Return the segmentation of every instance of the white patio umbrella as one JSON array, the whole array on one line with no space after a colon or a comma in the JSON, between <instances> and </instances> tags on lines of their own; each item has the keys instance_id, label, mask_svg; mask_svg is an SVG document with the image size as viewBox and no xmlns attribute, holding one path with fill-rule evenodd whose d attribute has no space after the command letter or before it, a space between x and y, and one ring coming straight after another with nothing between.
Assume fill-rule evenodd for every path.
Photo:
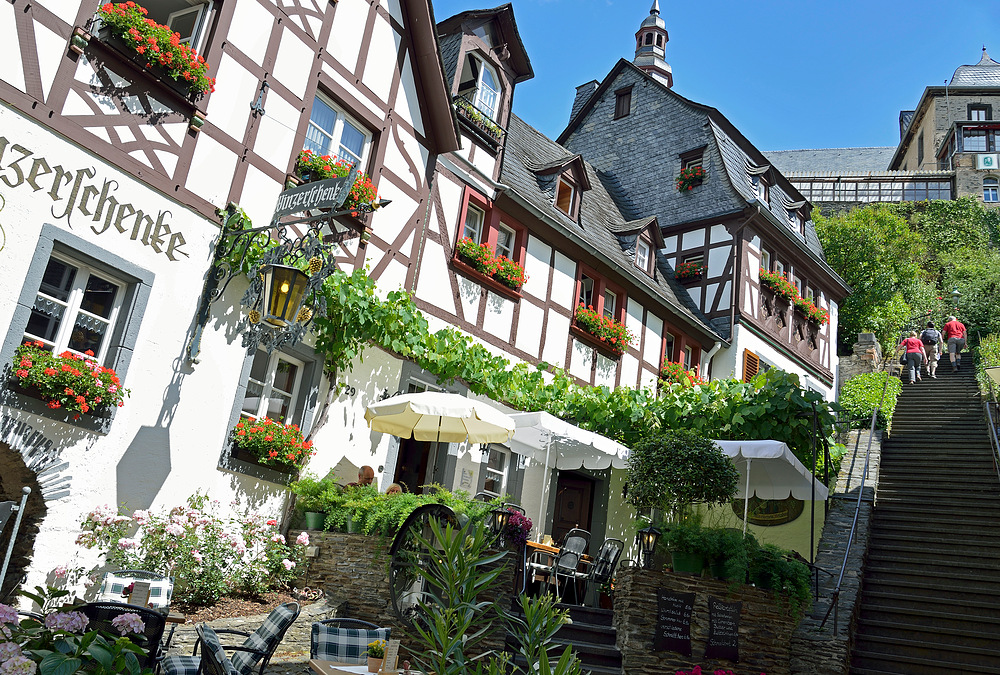
<instances>
[{"instance_id":1,"label":"white patio umbrella","mask_svg":"<svg viewBox=\"0 0 1000 675\"><path fill-rule=\"evenodd\" d=\"M727 456L731 458L741 474L741 486L736 497L744 499L744 535L747 529L748 501L753 494L762 499L779 500L792 496L801 500L824 501L830 496L827 487L813 477L811 471L799 461L785 443L774 440L757 440L753 441L715 441Z\"/></svg>"},{"instance_id":2,"label":"white patio umbrella","mask_svg":"<svg viewBox=\"0 0 1000 675\"><path fill-rule=\"evenodd\" d=\"M626 467L630 449L611 439L568 423L546 412L525 412L511 415L517 427L509 445L513 452L542 463L545 467L569 470L585 467L594 470L602 470L611 467L622 469ZM541 534L547 500L549 481L545 479L537 524L537 534Z\"/></svg>"},{"instance_id":3,"label":"white patio umbrella","mask_svg":"<svg viewBox=\"0 0 1000 675\"><path fill-rule=\"evenodd\" d=\"M457 394L441 392L421 392L392 397L369 405L366 410L365 418L371 429L403 438L413 438L420 441L459 443L502 443L508 441L514 432L515 424L511 418L488 404Z\"/></svg>"}]
</instances>

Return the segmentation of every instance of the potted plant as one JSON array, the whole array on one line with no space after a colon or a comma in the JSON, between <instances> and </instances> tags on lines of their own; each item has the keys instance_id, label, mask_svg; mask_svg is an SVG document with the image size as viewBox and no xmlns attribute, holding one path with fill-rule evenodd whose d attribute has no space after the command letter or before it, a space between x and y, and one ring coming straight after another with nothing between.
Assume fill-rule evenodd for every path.
<instances>
[{"instance_id":1,"label":"potted plant","mask_svg":"<svg viewBox=\"0 0 1000 675\"><path fill-rule=\"evenodd\" d=\"M134 54L137 61L147 69L155 69L162 73L163 77L181 87L189 96L198 97L215 89L215 78L208 77L209 64L189 46L181 42L181 36L168 27L147 18L148 11L134 2L106 3L98 9L97 14L107 35L113 36L128 50Z\"/></svg>"},{"instance_id":2,"label":"potted plant","mask_svg":"<svg viewBox=\"0 0 1000 675\"><path fill-rule=\"evenodd\" d=\"M666 359L661 366L660 375L660 380L669 384L681 384L685 386L692 386L698 384L706 384L706 381L701 378L696 372L687 370L682 362L672 362Z\"/></svg>"},{"instance_id":3,"label":"potted plant","mask_svg":"<svg viewBox=\"0 0 1000 675\"><path fill-rule=\"evenodd\" d=\"M306 528L312 530L319 530L323 528L326 517L324 494L335 485L330 478L319 479L313 474L307 474L298 480L291 483L289 487L296 496L296 507L304 513Z\"/></svg>"},{"instance_id":4,"label":"potted plant","mask_svg":"<svg viewBox=\"0 0 1000 675\"><path fill-rule=\"evenodd\" d=\"M601 584L599 591L599 595L598 599L600 608L605 609L613 609L613 605L615 585L615 578L609 578Z\"/></svg>"},{"instance_id":5,"label":"potted plant","mask_svg":"<svg viewBox=\"0 0 1000 675\"><path fill-rule=\"evenodd\" d=\"M694 519L688 518L678 522L663 526L663 541L671 554L673 572L700 575L706 563L706 540L704 536L702 527Z\"/></svg>"},{"instance_id":6,"label":"potted plant","mask_svg":"<svg viewBox=\"0 0 1000 675\"><path fill-rule=\"evenodd\" d=\"M477 271L488 276L492 276L496 272L495 257L493 250L488 244L477 244L471 238L465 237L456 242L456 252L461 260L467 263Z\"/></svg>"},{"instance_id":7,"label":"potted plant","mask_svg":"<svg viewBox=\"0 0 1000 675\"><path fill-rule=\"evenodd\" d=\"M515 290L519 290L527 280L527 276L523 267L518 263L504 256L499 256L494 259L495 270L493 277L506 286Z\"/></svg>"},{"instance_id":8,"label":"potted plant","mask_svg":"<svg viewBox=\"0 0 1000 675\"><path fill-rule=\"evenodd\" d=\"M679 264L675 270L675 278L679 280L688 280L693 281L701 278L705 269L705 265L698 261L692 261Z\"/></svg>"},{"instance_id":9,"label":"potted plant","mask_svg":"<svg viewBox=\"0 0 1000 675\"><path fill-rule=\"evenodd\" d=\"M682 169L676 181L676 186L679 192L683 192L690 191L694 187L701 184L707 176L706 172L702 166L695 166Z\"/></svg>"},{"instance_id":10,"label":"potted plant","mask_svg":"<svg viewBox=\"0 0 1000 675\"><path fill-rule=\"evenodd\" d=\"M88 350L83 357L66 350L57 356L47 349L45 344L39 341L25 342L16 349L12 362L14 384L27 395L40 399L52 410L61 409L81 415L101 415L124 405L124 398L130 394L129 390L122 388L120 380L114 370L99 365L92 351Z\"/></svg>"},{"instance_id":11,"label":"potted plant","mask_svg":"<svg viewBox=\"0 0 1000 675\"><path fill-rule=\"evenodd\" d=\"M386 641L379 639L367 644L367 660L368 672L373 673L380 672L385 654Z\"/></svg>"},{"instance_id":12,"label":"potted plant","mask_svg":"<svg viewBox=\"0 0 1000 675\"><path fill-rule=\"evenodd\" d=\"M797 288L789 281L785 275L775 272L771 272L761 267L759 272L761 286L772 291L776 297L783 299L786 303L792 303L799 298L799 293Z\"/></svg>"},{"instance_id":13,"label":"potted plant","mask_svg":"<svg viewBox=\"0 0 1000 675\"><path fill-rule=\"evenodd\" d=\"M816 306L812 300L806 298L798 297L793 301L796 310L800 312L816 327L820 327L829 321L829 312Z\"/></svg>"},{"instance_id":14,"label":"potted plant","mask_svg":"<svg viewBox=\"0 0 1000 675\"><path fill-rule=\"evenodd\" d=\"M687 552L702 549L700 527L683 517L694 503L727 505L736 493L739 474L729 459L713 441L689 430L669 430L646 436L633 446L627 465L626 500L640 512L656 509L664 514L667 523L662 529L666 530L662 541L673 551Z\"/></svg>"},{"instance_id":15,"label":"potted plant","mask_svg":"<svg viewBox=\"0 0 1000 675\"><path fill-rule=\"evenodd\" d=\"M756 542L750 532L745 535L739 530L731 528L705 528L703 532L704 547L712 574L716 578L745 583L747 576L751 552L757 548Z\"/></svg>"},{"instance_id":16,"label":"potted plant","mask_svg":"<svg viewBox=\"0 0 1000 675\"><path fill-rule=\"evenodd\" d=\"M312 441L305 441L299 427L293 424L285 425L265 417L259 420L252 418L241 419L231 431L231 438L234 448L245 453L258 463L288 473L297 472L312 455Z\"/></svg>"}]
</instances>

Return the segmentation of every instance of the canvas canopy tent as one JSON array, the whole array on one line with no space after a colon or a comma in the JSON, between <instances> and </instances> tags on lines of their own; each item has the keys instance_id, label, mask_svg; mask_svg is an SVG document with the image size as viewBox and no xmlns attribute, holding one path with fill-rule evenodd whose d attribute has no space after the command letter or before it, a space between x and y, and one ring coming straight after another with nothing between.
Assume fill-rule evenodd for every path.
<instances>
[{"instance_id":1,"label":"canvas canopy tent","mask_svg":"<svg viewBox=\"0 0 1000 675\"><path fill-rule=\"evenodd\" d=\"M780 500L791 496L801 500L824 501L830 496L827 487L814 478L810 470L800 462L785 443L774 440L756 440L752 441L715 441L727 456L732 459L741 476L737 497L744 499L744 533L747 527L748 503L750 496L756 496L761 499Z\"/></svg>"},{"instance_id":2,"label":"canvas canopy tent","mask_svg":"<svg viewBox=\"0 0 1000 675\"><path fill-rule=\"evenodd\" d=\"M611 467L622 469L626 467L630 450L616 441L566 422L546 412L527 412L510 415L515 423L515 432L508 445L513 452L526 457L547 467L563 470L573 470L583 467L594 470L603 470ZM542 497L537 524L538 534L542 532L549 485L549 480L544 480Z\"/></svg>"},{"instance_id":3,"label":"canvas canopy tent","mask_svg":"<svg viewBox=\"0 0 1000 675\"><path fill-rule=\"evenodd\" d=\"M514 430L514 423L512 419L486 403L457 394L441 392L421 392L392 397L369 405L366 410L365 418L372 430L421 441L457 443L474 443L507 442Z\"/></svg>"}]
</instances>

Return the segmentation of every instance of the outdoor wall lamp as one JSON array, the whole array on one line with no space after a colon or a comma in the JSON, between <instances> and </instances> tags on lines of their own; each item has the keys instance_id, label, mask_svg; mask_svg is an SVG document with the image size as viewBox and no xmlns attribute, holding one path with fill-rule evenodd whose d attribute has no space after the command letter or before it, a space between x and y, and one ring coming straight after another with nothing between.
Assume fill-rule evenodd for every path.
<instances>
[{"instance_id":1,"label":"outdoor wall lamp","mask_svg":"<svg viewBox=\"0 0 1000 675\"><path fill-rule=\"evenodd\" d=\"M659 539L662 533L656 528L651 525L638 531L636 539L643 557L643 564L645 569L652 569L653 556Z\"/></svg>"},{"instance_id":2,"label":"outdoor wall lamp","mask_svg":"<svg viewBox=\"0 0 1000 675\"><path fill-rule=\"evenodd\" d=\"M260 272L263 278L264 309L260 318L275 327L283 328L297 321L301 310L310 277L304 272L296 268L284 265L265 265Z\"/></svg>"},{"instance_id":3,"label":"outdoor wall lamp","mask_svg":"<svg viewBox=\"0 0 1000 675\"><path fill-rule=\"evenodd\" d=\"M957 309L960 299L962 295L956 287L951 293L951 297L953 302L953 306Z\"/></svg>"},{"instance_id":4,"label":"outdoor wall lamp","mask_svg":"<svg viewBox=\"0 0 1000 675\"><path fill-rule=\"evenodd\" d=\"M491 511L491 531L497 536L501 536L505 530L509 520L511 513L506 507L506 503Z\"/></svg>"},{"instance_id":5,"label":"outdoor wall lamp","mask_svg":"<svg viewBox=\"0 0 1000 675\"><path fill-rule=\"evenodd\" d=\"M281 192L270 224L248 229L249 221L239 207L232 203L222 212L223 226L216 241L212 265L206 277L192 338L188 347L188 361L197 364L202 333L209 320L211 304L221 297L233 278L245 274L250 282L240 304L247 309L238 326L243 345L249 352L263 346L269 353L277 348L294 345L302 339L315 317L326 317L326 298L322 291L324 281L336 270L334 245L353 237L361 237L368 228L356 219L388 205L390 199L342 208L357 177L357 166L348 175L296 186ZM289 219L292 215L305 213L305 217ZM344 215L352 218L338 221Z\"/></svg>"}]
</instances>

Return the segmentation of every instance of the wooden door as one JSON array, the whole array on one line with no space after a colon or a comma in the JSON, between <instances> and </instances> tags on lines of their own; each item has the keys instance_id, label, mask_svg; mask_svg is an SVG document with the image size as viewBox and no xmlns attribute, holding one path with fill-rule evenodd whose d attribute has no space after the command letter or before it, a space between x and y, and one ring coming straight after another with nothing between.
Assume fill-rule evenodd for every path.
<instances>
[{"instance_id":1,"label":"wooden door","mask_svg":"<svg viewBox=\"0 0 1000 675\"><path fill-rule=\"evenodd\" d=\"M421 493L420 486L427 483L428 462L431 443L420 441L411 438L401 440L394 476L394 482L399 483L408 492Z\"/></svg>"},{"instance_id":2,"label":"wooden door","mask_svg":"<svg viewBox=\"0 0 1000 675\"><path fill-rule=\"evenodd\" d=\"M594 484L592 480L574 474L560 473L557 482L557 488L553 518L552 536L555 542L561 542L568 531L574 528L579 528L590 531L591 519L593 504Z\"/></svg>"}]
</instances>

